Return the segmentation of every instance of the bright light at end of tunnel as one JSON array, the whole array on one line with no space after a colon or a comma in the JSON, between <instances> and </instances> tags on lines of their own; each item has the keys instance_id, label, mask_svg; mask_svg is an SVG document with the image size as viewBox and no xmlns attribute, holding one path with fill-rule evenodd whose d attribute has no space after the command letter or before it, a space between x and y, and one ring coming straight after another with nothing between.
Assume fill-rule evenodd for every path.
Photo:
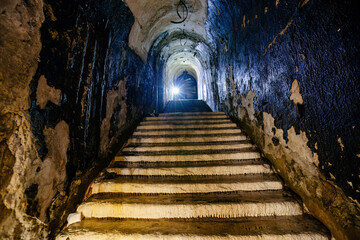
<instances>
[{"instance_id":1,"label":"bright light at end of tunnel","mask_svg":"<svg viewBox=\"0 0 360 240\"><path fill-rule=\"evenodd\" d=\"M173 94L176 95L180 93L180 89L177 87L173 87L172 90Z\"/></svg>"}]
</instances>

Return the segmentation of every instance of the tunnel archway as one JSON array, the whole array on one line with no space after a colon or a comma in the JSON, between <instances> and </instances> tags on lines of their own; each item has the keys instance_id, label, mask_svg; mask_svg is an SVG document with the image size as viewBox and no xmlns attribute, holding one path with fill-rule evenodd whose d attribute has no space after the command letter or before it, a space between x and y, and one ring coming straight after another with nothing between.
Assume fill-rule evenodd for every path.
<instances>
[{"instance_id":1,"label":"tunnel archway","mask_svg":"<svg viewBox=\"0 0 360 240\"><path fill-rule=\"evenodd\" d=\"M190 74L185 70L174 82L174 87L175 87L180 90L179 91L175 96L177 99L196 99L198 98L197 87L197 80Z\"/></svg>"}]
</instances>

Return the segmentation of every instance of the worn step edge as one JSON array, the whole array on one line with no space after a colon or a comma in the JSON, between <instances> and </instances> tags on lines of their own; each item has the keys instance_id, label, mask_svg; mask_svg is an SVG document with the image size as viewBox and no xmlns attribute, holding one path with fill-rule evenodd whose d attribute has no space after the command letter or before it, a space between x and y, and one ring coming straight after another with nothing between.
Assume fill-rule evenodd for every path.
<instances>
[{"instance_id":1,"label":"worn step edge","mask_svg":"<svg viewBox=\"0 0 360 240\"><path fill-rule=\"evenodd\" d=\"M184 219L159 219L147 220L141 219L137 220L131 219L86 219L81 222L75 223L57 236L55 240L87 240L91 239L104 240L112 240L116 239L131 240L139 239L154 240L164 239L169 240L266 240L329 240L329 234L322 225L306 216L281 216L279 217L273 217L226 219L208 219L204 221Z\"/></svg>"},{"instance_id":2,"label":"worn step edge","mask_svg":"<svg viewBox=\"0 0 360 240\"><path fill-rule=\"evenodd\" d=\"M220 115L227 115L223 112L173 112L171 113L161 113L160 112L159 117L168 116L197 116Z\"/></svg>"},{"instance_id":3,"label":"worn step edge","mask_svg":"<svg viewBox=\"0 0 360 240\"><path fill-rule=\"evenodd\" d=\"M218 192L241 191L251 191L274 190L281 190L283 186L280 180L266 180L255 182L256 181L250 182L236 182L220 183L222 182L214 183L152 183L120 182L109 180L102 180L102 181L93 183L92 188L92 194L101 193L114 193L118 192L125 193L199 193Z\"/></svg>"},{"instance_id":4,"label":"worn step edge","mask_svg":"<svg viewBox=\"0 0 360 240\"><path fill-rule=\"evenodd\" d=\"M269 173L273 172L268 164L257 164L259 165L251 164L253 165L231 166L214 166L192 167L179 167L157 168L107 168L106 171L110 173L115 173L119 175L174 175L178 176L201 175L227 175L248 174Z\"/></svg>"},{"instance_id":5,"label":"worn step edge","mask_svg":"<svg viewBox=\"0 0 360 240\"><path fill-rule=\"evenodd\" d=\"M164 151L181 151L188 150L192 151L196 150L200 151L201 150L219 150L236 149L255 148L254 144L248 143L244 143L240 144L234 144L230 145L226 144L222 145L212 145L192 146L132 146L128 146L123 149L124 152L145 152Z\"/></svg>"},{"instance_id":6,"label":"worn step edge","mask_svg":"<svg viewBox=\"0 0 360 240\"><path fill-rule=\"evenodd\" d=\"M188 204L143 204L139 203L135 204L120 202L109 202L102 200L100 201L90 201L82 203L77 209L77 212L82 213L85 218L145 218L149 219L168 218L192 218L215 217L226 218L249 217L272 216L278 216L301 215L303 214L301 206L294 200L290 200L275 202L258 202L254 203L250 202L228 203L216 203Z\"/></svg>"},{"instance_id":7,"label":"worn step edge","mask_svg":"<svg viewBox=\"0 0 360 240\"><path fill-rule=\"evenodd\" d=\"M258 152L259 150L255 147L245 147L244 148L240 148L218 149L205 149L183 150L173 150L151 151L122 151L120 155L125 156L146 156L177 155L201 155L218 154L222 154L224 155L236 153L253 152Z\"/></svg>"},{"instance_id":8,"label":"worn step edge","mask_svg":"<svg viewBox=\"0 0 360 240\"><path fill-rule=\"evenodd\" d=\"M182 120L174 120L156 121L144 121L140 123L140 126L149 125L186 125L195 124L199 125L204 124L211 124L228 123L232 123L232 121L228 118L224 119L195 119L180 121Z\"/></svg>"},{"instance_id":9,"label":"worn step edge","mask_svg":"<svg viewBox=\"0 0 360 240\"><path fill-rule=\"evenodd\" d=\"M197 130L192 129L184 130L168 130L162 131L158 129L153 131L137 131L132 135L142 135L144 136L149 135L153 136L162 135L182 135L180 134L186 135L193 134L191 135L198 134L227 134L234 133L241 134L242 132L240 129L232 128L228 129L217 129Z\"/></svg>"},{"instance_id":10,"label":"worn step edge","mask_svg":"<svg viewBox=\"0 0 360 240\"><path fill-rule=\"evenodd\" d=\"M225 183L242 182L246 183L261 182L267 181L270 182L279 181L278 176L273 172L269 174L251 174L229 175L216 176L214 175L196 175L184 176L168 175L164 176L154 175L150 176L146 175L122 176L111 173L107 173L105 170L100 177L96 179L95 183L105 181L113 182L118 183L126 183L149 184L187 184L205 184L214 183L216 184L221 183Z\"/></svg>"},{"instance_id":11,"label":"worn step edge","mask_svg":"<svg viewBox=\"0 0 360 240\"><path fill-rule=\"evenodd\" d=\"M128 140L128 144L133 144L152 143L166 143L170 144L191 143L195 142L202 143L207 143L211 142L212 143L228 141L241 141L248 140L247 136L243 135L237 135L239 136L234 136L214 137L186 137L178 138L180 137L170 138L158 138L135 138L133 137Z\"/></svg>"},{"instance_id":12,"label":"worn step edge","mask_svg":"<svg viewBox=\"0 0 360 240\"><path fill-rule=\"evenodd\" d=\"M202 134L192 134L194 133L188 134L184 134L168 135L169 134L161 135L133 135L132 138L173 138L191 138L210 137L216 137L221 138L225 137L238 136L243 136L246 134L239 132L232 132L234 133L229 133L223 134L220 136L217 134L210 133Z\"/></svg>"},{"instance_id":13,"label":"worn step edge","mask_svg":"<svg viewBox=\"0 0 360 240\"><path fill-rule=\"evenodd\" d=\"M199 142L181 142L161 143L130 143L126 144L126 147L132 147L130 148L141 147L163 147L188 146L207 146L226 145L230 145L228 146L247 144L252 144L251 140L245 139L247 140L233 141L219 141Z\"/></svg>"},{"instance_id":14,"label":"worn step edge","mask_svg":"<svg viewBox=\"0 0 360 240\"><path fill-rule=\"evenodd\" d=\"M209 161L192 161L188 162L184 161L180 162L127 162L115 161L110 164L108 168L157 168L178 167L182 168L187 167L205 167L210 166L208 167L215 166L237 166L250 165L269 164L267 160L259 158L254 159L238 160L221 160L215 161L217 160Z\"/></svg>"},{"instance_id":15,"label":"worn step edge","mask_svg":"<svg viewBox=\"0 0 360 240\"><path fill-rule=\"evenodd\" d=\"M178 194L174 193L162 194L148 194L116 193L102 193L94 194L87 200L94 201L104 200L108 202L123 202L135 204L137 203L148 204L187 204L192 203L197 204L206 202L207 203L225 203L252 202L270 202L286 200L291 200L298 199L295 195L290 192L282 190L269 190L265 191L241 191L221 192L199 193L184 193Z\"/></svg>"},{"instance_id":16,"label":"worn step edge","mask_svg":"<svg viewBox=\"0 0 360 240\"><path fill-rule=\"evenodd\" d=\"M196 124L190 123L188 124L164 124L158 125L160 124L154 125L139 125L136 129L136 130L153 129L190 129L195 128L208 129L226 127L235 128L237 124L233 123L220 123Z\"/></svg>"},{"instance_id":17,"label":"worn step edge","mask_svg":"<svg viewBox=\"0 0 360 240\"><path fill-rule=\"evenodd\" d=\"M137 131L141 132L149 132L166 131L172 132L181 131L191 131L200 130L204 131L219 130L233 130L237 129L241 130L240 128L236 127L227 127L226 124L222 124L224 125L220 125L220 127L217 127L209 128L208 125L205 125L205 127L199 126L193 127L195 128L179 128L157 129L158 128L150 129L143 129Z\"/></svg>"},{"instance_id":18,"label":"worn step edge","mask_svg":"<svg viewBox=\"0 0 360 240\"><path fill-rule=\"evenodd\" d=\"M183 120L187 120L206 119L228 119L228 118L225 114L223 115L195 115L177 116L167 116L151 117L147 117L146 116L145 121L160 121L175 120L179 120L179 121Z\"/></svg>"},{"instance_id":19,"label":"worn step edge","mask_svg":"<svg viewBox=\"0 0 360 240\"><path fill-rule=\"evenodd\" d=\"M259 158L261 157L259 152L237 152L239 153L217 154L211 154L177 155L170 155L148 156L116 156L114 160L115 161L121 161L140 162L142 161L147 162L151 162L174 161L198 161L205 160L203 161L220 160L233 160L250 159L254 159Z\"/></svg>"}]
</instances>

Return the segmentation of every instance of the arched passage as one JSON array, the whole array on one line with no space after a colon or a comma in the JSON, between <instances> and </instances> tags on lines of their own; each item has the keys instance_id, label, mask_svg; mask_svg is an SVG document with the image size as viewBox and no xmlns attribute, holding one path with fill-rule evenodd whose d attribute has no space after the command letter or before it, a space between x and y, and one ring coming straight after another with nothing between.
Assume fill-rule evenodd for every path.
<instances>
[{"instance_id":1,"label":"arched passage","mask_svg":"<svg viewBox=\"0 0 360 240\"><path fill-rule=\"evenodd\" d=\"M185 70L174 82L174 87L178 89L180 91L173 96L178 99L196 99L198 98L197 87L197 82L195 78Z\"/></svg>"}]
</instances>

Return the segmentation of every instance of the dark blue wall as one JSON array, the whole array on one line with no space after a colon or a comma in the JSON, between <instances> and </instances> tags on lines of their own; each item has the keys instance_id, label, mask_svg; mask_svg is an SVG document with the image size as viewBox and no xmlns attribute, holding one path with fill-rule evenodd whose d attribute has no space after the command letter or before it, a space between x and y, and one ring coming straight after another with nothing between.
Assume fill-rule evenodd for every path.
<instances>
[{"instance_id":1,"label":"dark blue wall","mask_svg":"<svg viewBox=\"0 0 360 240\"><path fill-rule=\"evenodd\" d=\"M308 146L319 155L320 168L329 180L332 173L336 183L350 196L359 200L360 134L360 56L359 52L360 38L360 23L355 1L327 0L310 1L280 0L276 7L276 0L266 1L245 0L229 1L209 0L207 28L209 41L216 50L215 54L217 71L216 81L219 88L225 85L229 74L229 65L232 66L232 72L236 86L237 95L228 87L227 91L220 90L216 93L219 97L218 105L221 109L226 101L231 102L234 97L246 94L250 90L255 91L255 115L260 117L262 111L270 113L275 119L276 127L286 130L295 125L296 131L305 131L309 141ZM296 105L289 99L291 84L297 78L304 103ZM237 109L223 108L233 114ZM344 147L339 144L339 137ZM317 142L317 151L314 147Z\"/></svg>"},{"instance_id":2,"label":"dark blue wall","mask_svg":"<svg viewBox=\"0 0 360 240\"><path fill-rule=\"evenodd\" d=\"M118 150L118 146L111 146L108 152L100 154L100 129L102 122L106 115L107 93L111 90L116 90L120 82L126 80L126 95L121 97L126 101L126 119L120 119L118 114L123 106L119 104L115 106L108 135L109 139L117 135L120 146L126 140L129 134L143 116L152 109L154 83L152 73L136 54L128 46L128 36L134 21L132 14L126 5L121 1L75 1L64 0L60 1L45 1L45 21L42 27L42 48L38 70L30 85L32 105L30 112L32 130L37 140L39 156L45 157L47 151L43 133L44 127L53 128L59 121L64 120L70 126L70 148L68 152L67 175L67 195L72 181L82 173L84 177L95 166L105 166L114 154L113 150ZM50 230L57 230L65 221L63 212L72 210L81 199L89 182L83 182L77 196L70 196L67 202L59 202L60 206L52 206L51 215L56 218L48 219ZM48 102L45 109L40 109L36 102L36 89L39 79L43 74L49 85L61 90L61 101L58 105ZM28 189L28 215L38 216L39 211L34 200L37 189L35 185ZM118 121L124 121L125 125L119 126ZM87 181L91 181L90 175Z\"/></svg>"}]
</instances>

